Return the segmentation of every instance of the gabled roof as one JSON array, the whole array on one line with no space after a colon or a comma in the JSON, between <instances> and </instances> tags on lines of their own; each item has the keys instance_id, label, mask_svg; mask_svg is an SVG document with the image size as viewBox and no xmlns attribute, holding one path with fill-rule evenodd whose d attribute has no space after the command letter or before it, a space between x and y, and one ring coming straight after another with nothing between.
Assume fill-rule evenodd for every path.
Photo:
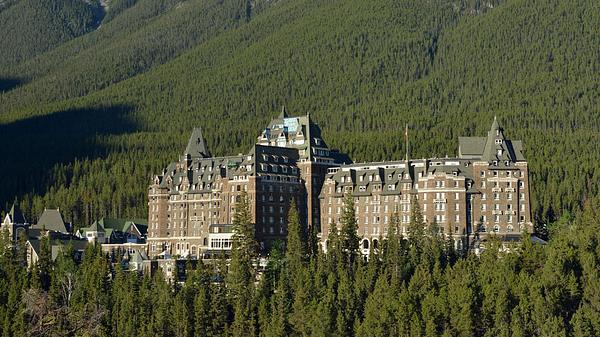
<instances>
[{"instance_id":1,"label":"gabled roof","mask_svg":"<svg viewBox=\"0 0 600 337\"><path fill-rule=\"evenodd\" d=\"M148 258L144 252L136 249L132 255L129 260L130 263L141 263L145 260L148 260Z\"/></svg>"},{"instance_id":2,"label":"gabled roof","mask_svg":"<svg viewBox=\"0 0 600 337\"><path fill-rule=\"evenodd\" d=\"M486 137L459 137L459 156L462 158L480 157L484 151L486 143Z\"/></svg>"},{"instance_id":3,"label":"gabled roof","mask_svg":"<svg viewBox=\"0 0 600 337\"><path fill-rule=\"evenodd\" d=\"M67 231L65 224L61 215L58 209L46 209L42 214L37 224L31 227L37 229L43 229L51 231L54 231L62 233L66 233Z\"/></svg>"},{"instance_id":4,"label":"gabled roof","mask_svg":"<svg viewBox=\"0 0 600 337\"><path fill-rule=\"evenodd\" d=\"M17 203L13 203L12 207L9 213L8 214L10 217L10 222L14 224L23 224L27 223L26 219L25 218L20 210L16 204Z\"/></svg>"},{"instance_id":5,"label":"gabled roof","mask_svg":"<svg viewBox=\"0 0 600 337\"><path fill-rule=\"evenodd\" d=\"M110 229L125 232L130 228L132 224L136 224L138 227L143 226L147 226L147 220L143 219L134 219L112 218L102 218L96 222L106 231Z\"/></svg>"},{"instance_id":6,"label":"gabled roof","mask_svg":"<svg viewBox=\"0 0 600 337\"><path fill-rule=\"evenodd\" d=\"M203 137L201 128L194 128L185 151L185 155L189 155L192 158L205 158L210 157L205 141Z\"/></svg>"},{"instance_id":7,"label":"gabled roof","mask_svg":"<svg viewBox=\"0 0 600 337\"><path fill-rule=\"evenodd\" d=\"M103 232L105 231L103 226L102 225L97 222L99 221L94 221L94 222L90 227L86 229L86 231L95 232Z\"/></svg>"},{"instance_id":8,"label":"gabled roof","mask_svg":"<svg viewBox=\"0 0 600 337\"><path fill-rule=\"evenodd\" d=\"M502 162L509 161L511 162L524 161L525 159L522 153L522 145L521 141L512 141L505 138L503 129L499 124L495 117L486 137L459 137L459 157L465 159L474 159L489 162Z\"/></svg>"},{"instance_id":9,"label":"gabled roof","mask_svg":"<svg viewBox=\"0 0 600 337\"><path fill-rule=\"evenodd\" d=\"M74 251L84 251L88 243L87 240L70 240L63 239L59 240L49 240L51 257L52 261L56 260L60 252L62 252L65 247L71 246ZM41 250L41 241L38 239L30 239L26 242L32 247L32 249L38 257Z\"/></svg>"},{"instance_id":10,"label":"gabled roof","mask_svg":"<svg viewBox=\"0 0 600 337\"><path fill-rule=\"evenodd\" d=\"M54 262L59 254L67 247L71 246L74 252L75 251L83 252L88 242L87 240L63 240L56 242L51 242L51 257Z\"/></svg>"}]
</instances>

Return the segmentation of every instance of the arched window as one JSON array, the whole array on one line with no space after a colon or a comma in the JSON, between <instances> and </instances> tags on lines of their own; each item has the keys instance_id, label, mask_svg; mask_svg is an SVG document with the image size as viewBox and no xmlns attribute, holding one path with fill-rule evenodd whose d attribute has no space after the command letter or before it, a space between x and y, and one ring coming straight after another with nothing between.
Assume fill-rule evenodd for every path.
<instances>
[{"instance_id":1,"label":"arched window","mask_svg":"<svg viewBox=\"0 0 600 337\"><path fill-rule=\"evenodd\" d=\"M373 247L374 249L378 249L378 241L379 240L375 239L373 241Z\"/></svg>"},{"instance_id":2,"label":"arched window","mask_svg":"<svg viewBox=\"0 0 600 337\"><path fill-rule=\"evenodd\" d=\"M204 246L208 246L208 238L205 237L203 240L203 244Z\"/></svg>"},{"instance_id":3,"label":"arched window","mask_svg":"<svg viewBox=\"0 0 600 337\"><path fill-rule=\"evenodd\" d=\"M366 239L364 239L362 243L363 247L363 249L369 249L369 241Z\"/></svg>"},{"instance_id":4,"label":"arched window","mask_svg":"<svg viewBox=\"0 0 600 337\"><path fill-rule=\"evenodd\" d=\"M494 232L497 233L501 230L500 229L499 225L495 225L494 228Z\"/></svg>"}]
</instances>

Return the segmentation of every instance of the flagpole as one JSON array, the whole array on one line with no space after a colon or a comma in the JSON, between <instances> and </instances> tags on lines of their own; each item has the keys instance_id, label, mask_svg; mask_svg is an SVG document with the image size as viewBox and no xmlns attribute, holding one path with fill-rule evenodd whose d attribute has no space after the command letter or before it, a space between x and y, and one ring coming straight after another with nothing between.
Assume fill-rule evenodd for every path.
<instances>
[{"instance_id":1,"label":"flagpole","mask_svg":"<svg viewBox=\"0 0 600 337\"><path fill-rule=\"evenodd\" d=\"M405 130L405 149L406 153L405 156L405 160L408 161L409 148L408 131L408 123L406 123Z\"/></svg>"}]
</instances>

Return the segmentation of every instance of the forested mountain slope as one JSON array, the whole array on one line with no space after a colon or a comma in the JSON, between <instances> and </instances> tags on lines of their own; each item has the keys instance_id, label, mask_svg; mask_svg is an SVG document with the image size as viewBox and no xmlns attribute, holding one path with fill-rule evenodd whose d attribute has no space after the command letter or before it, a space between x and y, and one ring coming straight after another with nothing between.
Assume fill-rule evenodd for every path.
<instances>
[{"instance_id":1,"label":"forested mountain slope","mask_svg":"<svg viewBox=\"0 0 600 337\"><path fill-rule=\"evenodd\" d=\"M97 26L102 16L102 10L99 3L95 1L73 0L21 0L17 1L0 1L0 52L0 68L8 67L26 61L71 39L89 32Z\"/></svg>"},{"instance_id":2,"label":"forested mountain slope","mask_svg":"<svg viewBox=\"0 0 600 337\"><path fill-rule=\"evenodd\" d=\"M155 66L167 62L182 52L216 35L222 31L235 26L239 23L248 21L254 12L259 12L268 5L268 1L258 0L250 10L247 0L191 0L187 1L173 0L159 0L127 1L110 1L107 14L99 28L77 39L72 40L41 56L0 71L0 77L18 79L24 84L0 97L0 112L35 104L46 103L84 95L99 90L124 79L130 78Z\"/></svg>"},{"instance_id":3,"label":"forested mountain slope","mask_svg":"<svg viewBox=\"0 0 600 337\"><path fill-rule=\"evenodd\" d=\"M191 0L177 4L148 27L129 33L115 33L115 38L101 38L102 29L118 25L120 15L134 15L141 2L123 12L97 30L40 56L37 68L33 63L12 69L11 76L24 74L31 82L0 95L0 136L7 145L0 154L12 161L0 165L1 172L16 172L2 177L1 203L9 203L16 193L30 215L46 207L61 206L72 220L84 223L101 214L142 216L146 212L145 193L151 175L179 155L192 126L203 126L212 153L220 155L246 151L262 127L284 103L292 113L309 113L322 127L326 140L358 161L400 158L404 152L402 125L410 123L412 157L455 155L458 135L483 135L496 114L512 139L523 139L532 170L534 211L539 222L551 221L564 209L577 210L589 194L597 193L595 178L600 159L594 144L598 142L598 82L600 33L598 8L590 1L523 1L489 2L389 0L363 1L312 1L306 0L270 2L249 18L230 13L249 13L236 7L225 15L216 4L214 14L198 18L199 30L175 29L188 11L177 12L178 6L207 6L212 2ZM158 32L165 29L157 44L142 38L147 31ZM24 152L36 155L36 166L19 154ZM219 16L220 29L205 23ZM179 42L173 42L172 34L180 34ZM77 45L88 45L80 53Z\"/></svg>"}]
</instances>

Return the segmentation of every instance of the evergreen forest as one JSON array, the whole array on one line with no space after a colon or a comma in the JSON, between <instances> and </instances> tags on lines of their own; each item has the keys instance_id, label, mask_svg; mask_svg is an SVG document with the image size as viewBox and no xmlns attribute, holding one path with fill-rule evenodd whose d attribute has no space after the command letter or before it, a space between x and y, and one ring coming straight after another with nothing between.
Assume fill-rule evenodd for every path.
<instances>
[{"instance_id":1,"label":"evergreen forest","mask_svg":"<svg viewBox=\"0 0 600 337\"><path fill-rule=\"evenodd\" d=\"M286 245L278 245L272 250L265 271L258 275L256 245L247 199L242 197L236 208L234 223L236 229L230 262L220 259L199 261L195 269L188 268L184 283L167 282L160 270L152 276L122 269L119 263L112 265L98 246L88 245L81 264L74 262L72 252L66 249L52 262L47 238L42 240L39 261L30 269L24 268L25 260L23 244L7 245L7 231L3 235L0 262L0 316L3 336L174 336L178 337L207 336L281 337L294 336L597 336L600 332L600 281L598 265L600 257L600 197L591 198L578 216L553 227L553 239L546 245L533 244L527 237L520 246L507 251L492 241L480 256L459 254L439 236L434 234L432 225L423 223L418 203L414 201L408 235L402 238L398 216L392 220L388 237L376 248L371 246L368 261L364 261L359 251L352 197L344 202L344 216L339 228L331 231L327 254L316 248L301 227L297 209L292 207L288 217L289 228Z\"/></svg>"}]
</instances>

